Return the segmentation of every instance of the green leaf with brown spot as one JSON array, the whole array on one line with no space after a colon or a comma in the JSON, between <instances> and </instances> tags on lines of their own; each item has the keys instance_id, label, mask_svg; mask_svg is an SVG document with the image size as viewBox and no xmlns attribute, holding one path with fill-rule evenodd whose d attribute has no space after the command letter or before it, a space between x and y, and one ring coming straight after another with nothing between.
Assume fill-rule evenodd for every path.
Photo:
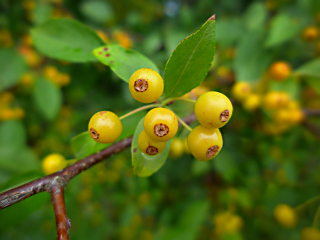
<instances>
[{"instance_id":1,"label":"green leaf with brown spot","mask_svg":"<svg viewBox=\"0 0 320 240\"><path fill-rule=\"evenodd\" d=\"M166 65L164 73L164 80L165 84L164 91L164 95L166 98L173 97L178 97L183 95L199 85L203 81L207 74L214 58L215 48L215 15L213 15L198 31L187 38L180 43L173 52Z\"/></svg>"},{"instance_id":2,"label":"green leaf with brown spot","mask_svg":"<svg viewBox=\"0 0 320 240\"><path fill-rule=\"evenodd\" d=\"M118 45L110 44L111 45L101 47L94 50L93 53L102 63L110 67L120 78L126 82L128 82L132 74L137 70L141 68L149 68L154 70L158 72L159 71L156 65L149 59L145 56L137 52L132 50L126 49Z\"/></svg>"}]
</instances>

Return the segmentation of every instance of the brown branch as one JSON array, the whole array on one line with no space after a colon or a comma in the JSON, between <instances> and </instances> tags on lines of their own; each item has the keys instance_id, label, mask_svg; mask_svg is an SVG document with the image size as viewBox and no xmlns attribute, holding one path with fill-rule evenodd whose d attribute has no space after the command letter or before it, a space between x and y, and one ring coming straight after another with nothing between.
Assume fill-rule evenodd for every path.
<instances>
[{"instance_id":1,"label":"brown branch","mask_svg":"<svg viewBox=\"0 0 320 240\"><path fill-rule=\"evenodd\" d=\"M320 139L320 128L316 125L306 119L307 120L304 120L302 124L307 128L310 132L311 133L316 137L319 139Z\"/></svg>"},{"instance_id":2,"label":"brown branch","mask_svg":"<svg viewBox=\"0 0 320 240\"><path fill-rule=\"evenodd\" d=\"M319 117L320 115L320 109L303 109L303 111L306 117Z\"/></svg>"},{"instance_id":3,"label":"brown branch","mask_svg":"<svg viewBox=\"0 0 320 240\"><path fill-rule=\"evenodd\" d=\"M64 188L60 186L58 186L53 188L51 192L53 205L54 209L56 222L57 236L57 240L69 240L69 228L71 228L71 224L69 219L67 218L65 205L64 194Z\"/></svg>"},{"instance_id":4,"label":"brown branch","mask_svg":"<svg viewBox=\"0 0 320 240\"><path fill-rule=\"evenodd\" d=\"M24 199L41 192L44 191L51 193L55 187L61 187L64 189L70 180L83 171L100 162L108 157L125 149L131 145L132 141L132 137L125 139L120 141L110 146L71 165L60 171L17 187L7 191L0 194L0 210L19 202ZM197 119L194 114L182 119L189 124Z\"/></svg>"}]
</instances>

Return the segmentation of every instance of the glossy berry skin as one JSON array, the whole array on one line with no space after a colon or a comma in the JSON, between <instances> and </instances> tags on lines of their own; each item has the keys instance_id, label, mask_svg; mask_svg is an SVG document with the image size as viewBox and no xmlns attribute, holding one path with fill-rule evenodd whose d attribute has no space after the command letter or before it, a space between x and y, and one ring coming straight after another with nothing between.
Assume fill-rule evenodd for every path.
<instances>
[{"instance_id":1,"label":"glossy berry skin","mask_svg":"<svg viewBox=\"0 0 320 240\"><path fill-rule=\"evenodd\" d=\"M144 120L144 129L146 132L153 140L163 142L168 141L174 137L178 129L178 122L176 117L174 113L171 111L167 109L163 108L154 108L147 113Z\"/></svg>"},{"instance_id":2,"label":"glossy berry skin","mask_svg":"<svg viewBox=\"0 0 320 240\"><path fill-rule=\"evenodd\" d=\"M277 205L277 206L274 210L274 216L277 221L278 222L283 226L287 228L291 228L295 226L297 222L297 217L295 212L293 208L288 205L284 204L279 204L281 205Z\"/></svg>"},{"instance_id":3,"label":"glossy berry skin","mask_svg":"<svg viewBox=\"0 0 320 240\"><path fill-rule=\"evenodd\" d=\"M291 69L290 65L286 62L282 61L280 61L272 64L269 70L270 75L274 80L279 81L283 81L287 79L290 75L291 73Z\"/></svg>"},{"instance_id":4,"label":"glossy berry skin","mask_svg":"<svg viewBox=\"0 0 320 240\"><path fill-rule=\"evenodd\" d=\"M129 89L132 96L138 101L144 103L150 103L155 101L162 95L164 87L164 83L162 77L155 71L151 69L147 68L142 68L133 73L129 81Z\"/></svg>"},{"instance_id":5,"label":"glossy berry skin","mask_svg":"<svg viewBox=\"0 0 320 240\"><path fill-rule=\"evenodd\" d=\"M139 148L144 154L151 155L156 155L161 153L164 149L166 145L166 142L161 142L155 141L152 139L150 137L145 131L144 129L140 134L138 140L138 144Z\"/></svg>"},{"instance_id":6,"label":"glossy berry skin","mask_svg":"<svg viewBox=\"0 0 320 240\"><path fill-rule=\"evenodd\" d=\"M242 101L246 99L249 94L251 94L251 86L246 82L238 82L234 84L232 88L232 96L238 101Z\"/></svg>"},{"instance_id":7,"label":"glossy berry skin","mask_svg":"<svg viewBox=\"0 0 320 240\"><path fill-rule=\"evenodd\" d=\"M43 170L47 175L58 171L64 168L67 164L66 160L64 156L60 154L51 154L47 156L43 159L42 166Z\"/></svg>"},{"instance_id":8,"label":"glossy berry skin","mask_svg":"<svg viewBox=\"0 0 320 240\"><path fill-rule=\"evenodd\" d=\"M219 128L223 126L228 122L232 115L233 111L233 107L230 100L223 94L218 92L210 91L200 96L197 101L195 105L195 113L196 117L200 124L207 128Z\"/></svg>"},{"instance_id":9,"label":"glossy berry skin","mask_svg":"<svg viewBox=\"0 0 320 240\"><path fill-rule=\"evenodd\" d=\"M191 153L197 160L202 161L207 161L214 158L220 151L223 145L223 141L222 136L219 130L220 129L216 129L212 128L211 129L203 127L202 125L199 125L190 132L188 136L188 146Z\"/></svg>"},{"instance_id":10,"label":"glossy berry skin","mask_svg":"<svg viewBox=\"0 0 320 240\"><path fill-rule=\"evenodd\" d=\"M98 112L92 116L89 122L88 129L89 132L91 137L97 142L102 143L110 143L115 141L121 134L123 129L122 124L118 116L112 112L108 111L101 111L99 112Z\"/></svg>"}]
</instances>

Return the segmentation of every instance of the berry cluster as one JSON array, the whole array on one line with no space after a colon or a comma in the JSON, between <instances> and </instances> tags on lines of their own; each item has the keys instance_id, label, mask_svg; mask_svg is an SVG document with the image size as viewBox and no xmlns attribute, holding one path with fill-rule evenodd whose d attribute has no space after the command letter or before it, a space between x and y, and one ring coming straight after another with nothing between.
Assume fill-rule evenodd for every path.
<instances>
[{"instance_id":1,"label":"berry cluster","mask_svg":"<svg viewBox=\"0 0 320 240\"><path fill-rule=\"evenodd\" d=\"M233 107L229 99L224 95L218 92L211 91L201 95L196 102L195 107L195 114L197 119L201 125L198 126L192 130L188 136L188 143L189 149L192 154L197 160L202 161L206 161L214 158L218 154L222 147L223 143L222 135L218 129L222 127L228 122L232 115L233 111Z\"/></svg>"}]
</instances>

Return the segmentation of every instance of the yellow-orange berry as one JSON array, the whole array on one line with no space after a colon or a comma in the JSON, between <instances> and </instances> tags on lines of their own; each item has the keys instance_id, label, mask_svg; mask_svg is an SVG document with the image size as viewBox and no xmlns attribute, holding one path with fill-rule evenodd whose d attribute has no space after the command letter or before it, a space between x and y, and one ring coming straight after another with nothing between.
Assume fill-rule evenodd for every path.
<instances>
[{"instance_id":1,"label":"yellow-orange berry","mask_svg":"<svg viewBox=\"0 0 320 240\"><path fill-rule=\"evenodd\" d=\"M60 154L51 154L47 156L46 156L42 162L42 166L43 170L46 174L50 174L58 171L64 168L67 164L66 160L64 156Z\"/></svg>"},{"instance_id":2,"label":"yellow-orange berry","mask_svg":"<svg viewBox=\"0 0 320 240\"><path fill-rule=\"evenodd\" d=\"M320 233L319 229L312 227L306 227L302 229L301 234L301 240L319 240L320 238Z\"/></svg>"},{"instance_id":3,"label":"yellow-orange berry","mask_svg":"<svg viewBox=\"0 0 320 240\"><path fill-rule=\"evenodd\" d=\"M288 63L283 61L279 61L272 64L269 70L269 73L272 78L277 81L282 81L286 79L290 76L291 72L291 68L289 64Z\"/></svg>"},{"instance_id":4,"label":"yellow-orange berry","mask_svg":"<svg viewBox=\"0 0 320 240\"><path fill-rule=\"evenodd\" d=\"M146 132L153 140L158 141L165 142L163 141L168 141L174 137L178 129L178 123L177 118L173 112L167 109L163 108L154 108L147 113L144 120L144 129Z\"/></svg>"},{"instance_id":5,"label":"yellow-orange berry","mask_svg":"<svg viewBox=\"0 0 320 240\"><path fill-rule=\"evenodd\" d=\"M196 102L195 107L195 113L196 117L200 124L207 128L219 128L223 126L228 122L232 115L233 111L233 107L230 100L223 94L218 92L210 91L200 96Z\"/></svg>"},{"instance_id":6,"label":"yellow-orange berry","mask_svg":"<svg viewBox=\"0 0 320 240\"><path fill-rule=\"evenodd\" d=\"M166 145L166 142L159 142L154 140L143 130L140 134L138 140L138 144L140 151L148 155L156 155L162 152L164 149Z\"/></svg>"},{"instance_id":7,"label":"yellow-orange berry","mask_svg":"<svg viewBox=\"0 0 320 240\"><path fill-rule=\"evenodd\" d=\"M288 94L284 92L280 92L273 91L269 92L265 95L263 100L264 102L264 106L265 108L270 110L275 109L282 107L286 107L289 104L290 98Z\"/></svg>"},{"instance_id":8,"label":"yellow-orange berry","mask_svg":"<svg viewBox=\"0 0 320 240\"><path fill-rule=\"evenodd\" d=\"M132 96L138 101L144 103L150 103L155 101L162 95L164 87L164 85L162 77L155 71L151 69L147 68L143 68L134 72L130 78L129 83L129 89Z\"/></svg>"},{"instance_id":9,"label":"yellow-orange berry","mask_svg":"<svg viewBox=\"0 0 320 240\"><path fill-rule=\"evenodd\" d=\"M278 223L287 228L291 228L295 226L297 222L297 217L295 212L293 208L288 205L284 204L280 204L279 206L278 204L274 210L274 216Z\"/></svg>"},{"instance_id":10,"label":"yellow-orange berry","mask_svg":"<svg viewBox=\"0 0 320 240\"><path fill-rule=\"evenodd\" d=\"M203 127L205 126L199 125L190 132L188 136L188 146L191 153L197 160L202 161L207 161L214 158L220 151L222 147L223 143L222 135L221 134L219 130L220 129L208 128Z\"/></svg>"},{"instance_id":11,"label":"yellow-orange berry","mask_svg":"<svg viewBox=\"0 0 320 240\"><path fill-rule=\"evenodd\" d=\"M234 84L232 88L232 95L235 99L239 101L243 101L244 99L248 97L249 94L251 94L251 86L246 82L238 82Z\"/></svg>"},{"instance_id":12,"label":"yellow-orange berry","mask_svg":"<svg viewBox=\"0 0 320 240\"><path fill-rule=\"evenodd\" d=\"M112 112L108 111L101 111L99 112L98 112L92 116L89 122L88 129L89 132L91 137L96 141L100 143L110 143L115 141L121 134L123 129L122 124L118 116Z\"/></svg>"},{"instance_id":13,"label":"yellow-orange berry","mask_svg":"<svg viewBox=\"0 0 320 240\"><path fill-rule=\"evenodd\" d=\"M304 30L302 34L303 39L308 42L311 42L317 39L319 35L319 31L317 27L313 26L310 26L305 29Z\"/></svg>"}]
</instances>

